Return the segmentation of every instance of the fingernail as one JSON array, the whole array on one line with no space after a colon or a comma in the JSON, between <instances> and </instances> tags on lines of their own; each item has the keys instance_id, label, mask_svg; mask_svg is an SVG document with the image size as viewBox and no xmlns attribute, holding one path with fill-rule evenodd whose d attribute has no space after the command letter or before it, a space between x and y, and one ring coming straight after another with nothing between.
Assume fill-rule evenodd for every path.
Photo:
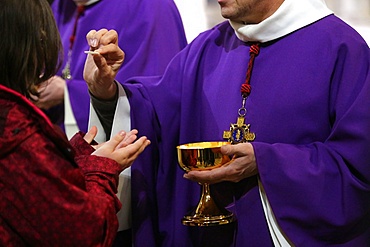
<instances>
[{"instance_id":1,"label":"fingernail","mask_svg":"<svg viewBox=\"0 0 370 247\"><path fill-rule=\"evenodd\" d=\"M125 135L125 131L121 131L120 130L119 135L124 136Z\"/></svg>"},{"instance_id":2,"label":"fingernail","mask_svg":"<svg viewBox=\"0 0 370 247\"><path fill-rule=\"evenodd\" d=\"M97 39L93 38L95 39L90 39L90 46L95 47L96 47L98 43Z\"/></svg>"}]
</instances>

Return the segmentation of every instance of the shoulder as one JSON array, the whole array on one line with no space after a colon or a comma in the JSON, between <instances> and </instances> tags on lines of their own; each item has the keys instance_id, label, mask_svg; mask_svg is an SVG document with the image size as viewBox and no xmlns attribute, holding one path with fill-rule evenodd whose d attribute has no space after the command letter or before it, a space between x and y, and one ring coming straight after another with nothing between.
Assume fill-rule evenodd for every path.
<instances>
[{"instance_id":1,"label":"shoulder","mask_svg":"<svg viewBox=\"0 0 370 247\"><path fill-rule=\"evenodd\" d=\"M360 34L355 29L335 15L331 14L282 38L276 41L276 43L280 44L279 48L285 48L289 47L290 52L302 51L309 54L305 55L314 55L321 61L326 61L331 60L330 63L335 63L339 60L348 60L348 57L352 57L353 60L363 60L365 61L370 59L370 50L366 42ZM300 54L304 57L304 53Z\"/></svg>"},{"instance_id":2,"label":"shoulder","mask_svg":"<svg viewBox=\"0 0 370 247\"><path fill-rule=\"evenodd\" d=\"M361 46L365 48L369 46L361 35L349 24L333 14L320 20L308 27L310 29L316 34L318 39L324 39L333 44L342 44L347 43L353 46L353 47L357 46Z\"/></svg>"},{"instance_id":3,"label":"shoulder","mask_svg":"<svg viewBox=\"0 0 370 247\"><path fill-rule=\"evenodd\" d=\"M3 86L0 86L0 103L1 107L0 112L0 137L2 145L4 145L8 148L17 145L25 140L38 130L44 129L48 130L53 128L48 118L32 103L23 96L12 90Z\"/></svg>"}]
</instances>

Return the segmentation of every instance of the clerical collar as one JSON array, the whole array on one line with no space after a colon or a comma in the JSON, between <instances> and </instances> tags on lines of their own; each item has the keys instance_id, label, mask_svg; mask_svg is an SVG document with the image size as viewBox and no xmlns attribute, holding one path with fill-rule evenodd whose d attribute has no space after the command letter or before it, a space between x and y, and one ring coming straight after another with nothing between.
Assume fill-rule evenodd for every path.
<instances>
[{"instance_id":1,"label":"clerical collar","mask_svg":"<svg viewBox=\"0 0 370 247\"><path fill-rule=\"evenodd\" d=\"M250 41L257 42L267 42L284 36L325 17L333 13L325 4L324 0L285 0L275 13L258 24L244 24L235 22L230 20L229 22L235 31L237 37L244 42Z\"/></svg>"}]
</instances>

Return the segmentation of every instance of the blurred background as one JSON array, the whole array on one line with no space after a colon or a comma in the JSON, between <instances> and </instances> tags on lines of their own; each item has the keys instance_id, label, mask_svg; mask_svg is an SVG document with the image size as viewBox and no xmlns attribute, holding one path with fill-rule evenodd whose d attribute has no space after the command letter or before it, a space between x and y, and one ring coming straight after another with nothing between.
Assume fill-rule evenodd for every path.
<instances>
[{"instance_id":1,"label":"blurred background","mask_svg":"<svg viewBox=\"0 0 370 247\"><path fill-rule=\"evenodd\" d=\"M201 32L225 20L220 14L219 6L216 0L175 0L183 19L185 30L187 34L188 42L190 42ZM326 0L327 6L339 17L349 24L360 33L370 45L370 0Z\"/></svg>"}]
</instances>

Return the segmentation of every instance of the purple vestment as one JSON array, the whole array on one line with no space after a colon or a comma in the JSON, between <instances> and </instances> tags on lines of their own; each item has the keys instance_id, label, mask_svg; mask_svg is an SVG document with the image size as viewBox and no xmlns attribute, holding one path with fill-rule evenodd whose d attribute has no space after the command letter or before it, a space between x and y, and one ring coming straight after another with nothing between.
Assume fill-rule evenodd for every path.
<instances>
[{"instance_id":1,"label":"purple vestment","mask_svg":"<svg viewBox=\"0 0 370 247\"><path fill-rule=\"evenodd\" d=\"M86 83L83 79L83 72L86 56L83 51L90 50L86 40L86 34L93 29L98 30L102 28L111 29L115 29L119 34L119 45L125 52L125 63L118 74L116 79L121 82L132 76L149 75L159 75L163 73L167 65L174 55L182 49L186 44L186 39L180 16L173 0L142 0L138 1L118 0L103 0L86 7L84 14L78 20L76 36L72 49L71 70L72 80L67 81L68 88L71 104L79 129L86 132L87 131L89 112L89 104L90 100ZM70 44L70 36L72 35L76 16L76 4L71 0L54 0L52 7L58 27L60 31L65 52L63 65L58 75L61 75L61 71L64 67L67 61L67 55Z\"/></svg>"},{"instance_id":2,"label":"purple vestment","mask_svg":"<svg viewBox=\"0 0 370 247\"><path fill-rule=\"evenodd\" d=\"M332 14L314 23L281 38L261 44L260 54L256 57L251 79L252 92L246 103L246 123L250 123L250 130L257 134L253 144L259 171L259 178L263 186L278 224L290 240L297 246L369 246L370 240L370 51L364 40L350 27ZM225 182L210 187L215 199L237 215L237 223L214 227L188 227L181 224L182 217L196 206L200 193L200 185L182 178L184 173L177 164L176 146L184 143L204 141L220 141L224 130L229 130L230 124L236 122L238 110L241 106L240 86L244 82L249 58L249 44L239 40L228 22L225 22L202 34L172 60L163 77L139 78L130 81L124 86L132 106L139 106L131 111L132 127L138 129L140 134L148 135L152 144L132 167L133 222L137 246L154 246L144 244L149 228L138 230L142 226L149 226L144 217L151 218L154 229L150 231L160 246L273 246L261 203L256 176L237 183ZM157 202L157 206L148 209L143 206L148 198Z\"/></svg>"}]
</instances>

